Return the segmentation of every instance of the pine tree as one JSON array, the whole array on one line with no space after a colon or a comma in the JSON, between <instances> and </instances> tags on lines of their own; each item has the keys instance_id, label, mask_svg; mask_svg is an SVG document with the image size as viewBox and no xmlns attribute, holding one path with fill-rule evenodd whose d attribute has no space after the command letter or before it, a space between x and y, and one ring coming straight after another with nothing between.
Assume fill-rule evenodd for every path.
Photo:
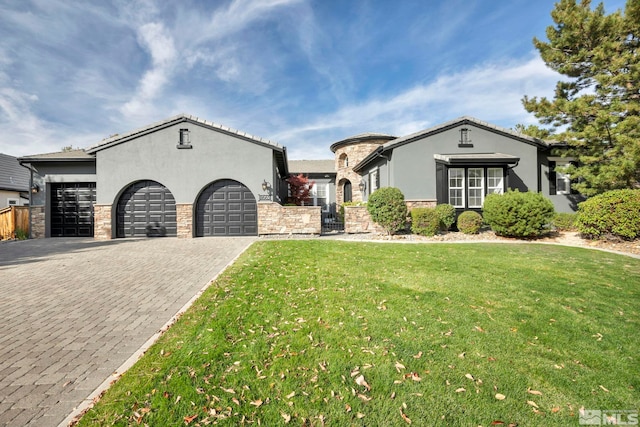
<instances>
[{"instance_id":1,"label":"pine tree","mask_svg":"<svg viewBox=\"0 0 640 427\"><path fill-rule=\"evenodd\" d=\"M553 99L524 96L523 103L527 111L534 113L541 123L552 127L554 140L567 144L566 155L575 158L578 162L565 171L578 181L574 186L577 191L589 196L613 189L638 187L640 179L640 0L627 0L624 12L619 11L606 15L602 2L592 10L590 0L559 0L551 14L555 25L546 29L547 42L534 39L534 44L548 67L568 78L557 83Z\"/></svg>"}]
</instances>

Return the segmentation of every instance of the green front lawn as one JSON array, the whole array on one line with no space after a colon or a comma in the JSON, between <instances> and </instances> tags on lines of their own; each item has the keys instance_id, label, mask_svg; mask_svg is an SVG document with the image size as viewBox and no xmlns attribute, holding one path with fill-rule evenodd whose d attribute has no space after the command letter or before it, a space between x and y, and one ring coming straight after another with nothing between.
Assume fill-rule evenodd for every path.
<instances>
[{"instance_id":1,"label":"green front lawn","mask_svg":"<svg viewBox=\"0 0 640 427\"><path fill-rule=\"evenodd\" d=\"M638 410L640 399L640 260L586 249L530 244L420 244L358 243L314 240L260 242L251 247L83 418L79 425L132 425L167 426L220 424L301 425L351 425L388 426L397 425L488 426L501 424L566 426L578 424L579 409Z\"/></svg>"}]
</instances>

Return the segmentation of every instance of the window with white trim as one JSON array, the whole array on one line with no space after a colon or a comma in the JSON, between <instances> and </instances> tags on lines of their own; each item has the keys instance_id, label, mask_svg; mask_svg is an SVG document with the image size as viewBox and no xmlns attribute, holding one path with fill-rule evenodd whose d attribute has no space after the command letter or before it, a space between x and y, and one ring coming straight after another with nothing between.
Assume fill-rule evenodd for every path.
<instances>
[{"instance_id":1,"label":"window with white trim","mask_svg":"<svg viewBox=\"0 0 640 427\"><path fill-rule=\"evenodd\" d=\"M481 208L483 204L484 198L484 168L470 168L467 170L468 194L468 208Z\"/></svg>"},{"instance_id":2,"label":"window with white trim","mask_svg":"<svg viewBox=\"0 0 640 427\"><path fill-rule=\"evenodd\" d=\"M369 194L371 194L379 188L378 171L378 169L374 169L369 172Z\"/></svg>"},{"instance_id":3,"label":"window with white trim","mask_svg":"<svg viewBox=\"0 0 640 427\"><path fill-rule=\"evenodd\" d=\"M329 184L320 184L316 183L311 189L310 194L313 204L313 206L321 206L323 212L329 212L329 202L328 198L329 190Z\"/></svg>"},{"instance_id":4,"label":"window with white trim","mask_svg":"<svg viewBox=\"0 0 640 427\"><path fill-rule=\"evenodd\" d=\"M460 167L458 168L448 168L447 182L448 186L448 203L457 208L482 208L485 196L492 193L503 194L505 185L504 168L466 167Z\"/></svg>"},{"instance_id":5,"label":"window with white trim","mask_svg":"<svg viewBox=\"0 0 640 427\"><path fill-rule=\"evenodd\" d=\"M504 190L504 172L502 168L487 168L487 194L503 194Z\"/></svg>"},{"instance_id":6,"label":"window with white trim","mask_svg":"<svg viewBox=\"0 0 640 427\"><path fill-rule=\"evenodd\" d=\"M459 208L465 208L465 202L464 197L465 189L464 185L465 181L464 176L465 176L465 172L464 168L450 168L448 171L449 202L452 206Z\"/></svg>"},{"instance_id":7,"label":"window with white trim","mask_svg":"<svg viewBox=\"0 0 640 427\"><path fill-rule=\"evenodd\" d=\"M556 179L556 194L571 194L571 180L570 175L565 173L561 172L562 168L566 167L570 165L570 161L556 161L556 167L555 171Z\"/></svg>"}]
</instances>

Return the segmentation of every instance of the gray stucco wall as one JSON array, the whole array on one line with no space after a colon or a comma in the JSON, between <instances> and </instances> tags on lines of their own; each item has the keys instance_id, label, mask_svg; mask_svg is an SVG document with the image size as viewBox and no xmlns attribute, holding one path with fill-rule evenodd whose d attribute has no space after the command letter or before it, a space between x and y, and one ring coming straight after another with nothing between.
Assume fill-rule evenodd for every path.
<instances>
[{"instance_id":1,"label":"gray stucco wall","mask_svg":"<svg viewBox=\"0 0 640 427\"><path fill-rule=\"evenodd\" d=\"M272 148L246 140L241 137L188 122L183 122L153 132L97 152L97 204L114 204L123 190L134 182L141 180L151 180L159 182L170 190L177 203L195 203L200 192L211 183L220 179L232 179L240 182L249 188L257 199L264 193L261 187L264 180L274 183L274 161ZM189 128L191 149L178 149L179 130Z\"/></svg>"},{"instance_id":2,"label":"gray stucco wall","mask_svg":"<svg viewBox=\"0 0 640 427\"><path fill-rule=\"evenodd\" d=\"M518 180L525 185L521 190L538 191L538 147L470 124L465 124L441 132L397 147L393 150L390 185L402 189L406 199L436 199L436 176L434 154L500 153L519 157L521 162L512 170L509 185L514 186ZM469 135L473 147L459 147L460 131L463 127L470 130Z\"/></svg>"}]
</instances>

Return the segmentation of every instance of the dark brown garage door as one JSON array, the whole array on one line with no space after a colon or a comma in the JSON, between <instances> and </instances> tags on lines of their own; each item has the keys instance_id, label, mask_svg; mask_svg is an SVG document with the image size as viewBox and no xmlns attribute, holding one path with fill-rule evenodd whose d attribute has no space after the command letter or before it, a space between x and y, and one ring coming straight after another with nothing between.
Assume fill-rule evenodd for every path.
<instances>
[{"instance_id":1,"label":"dark brown garage door","mask_svg":"<svg viewBox=\"0 0 640 427\"><path fill-rule=\"evenodd\" d=\"M205 189L198 199L196 221L196 236L240 236L257 235L257 207L255 198L250 190L239 182L232 180L222 180L214 183Z\"/></svg>"},{"instance_id":2,"label":"dark brown garage door","mask_svg":"<svg viewBox=\"0 0 640 427\"><path fill-rule=\"evenodd\" d=\"M92 237L94 234L93 205L95 201L95 183L65 183L63 184L51 184L51 237Z\"/></svg>"},{"instance_id":3,"label":"dark brown garage door","mask_svg":"<svg viewBox=\"0 0 640 427\"><path fill-rule=\"evenodd\" d=\"M116 232L116 237L165 236L176 236L177 232L175 199L169 190L158 182L152 181L141 181L133 184L124 191L119 200L117 207Z\"/></svg>"}]
</instances>

